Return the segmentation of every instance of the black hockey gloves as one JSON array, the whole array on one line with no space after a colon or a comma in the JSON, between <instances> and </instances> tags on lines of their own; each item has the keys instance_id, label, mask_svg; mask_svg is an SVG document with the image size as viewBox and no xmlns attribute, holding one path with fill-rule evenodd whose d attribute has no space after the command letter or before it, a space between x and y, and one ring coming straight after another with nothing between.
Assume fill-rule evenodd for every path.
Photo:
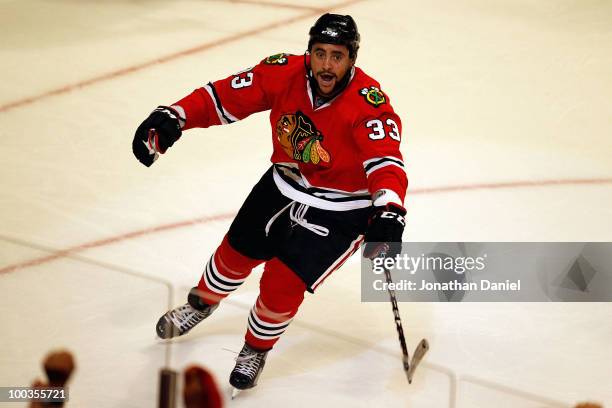
<instances>
[{"instance_id":1,"label":"black hockey gloves","mask_svg":"<svg viewBox=\"0 0 612 408\"><path fill-rule=\"evenodd\" d=\"M366 232L365 237L366 244L363 253L364 257L372 259L384 252L387 257L393 257L401 252L401 246L402 236L405 225L405 221L406 209L396 204L390 203L384 206L374 207Z\"/></svg>"},{"instance_id":2,"label":"black hockey gloves","mask_svg":"<svg viewBox=\"0 0 612 408\"><path fill-rule=\"evenodd\" d=\"M160 106L149 115L137 129L132 144L132 149L135 156L141 163L148 167L158 158L158 154L162 154L180 138L181 134L181 128L179 120L180 116L176 110L170 107L164 106Z\"/></svg>"}]
</instances>

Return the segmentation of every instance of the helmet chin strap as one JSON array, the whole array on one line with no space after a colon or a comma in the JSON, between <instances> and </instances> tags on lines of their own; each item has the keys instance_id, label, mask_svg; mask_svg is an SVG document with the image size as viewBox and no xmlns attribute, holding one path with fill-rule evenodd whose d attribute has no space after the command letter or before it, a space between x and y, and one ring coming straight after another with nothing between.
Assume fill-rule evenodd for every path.
<instances>
[{"instance_id":1,"label":"helmet chin strap","mask_svg":"<svg viewBox=\"0 0 612 408\"><path fill-rule=\"evenodd\" d=\"M318 96L327 100L333 99L335 97L345 89L352 75L354 68L354 62L345 74L342 79L342 80L336 83L331 93L325 96L320 90L316 79L313 74L311 67L307 64L306 60L306 56L310 54L307 50L304 54L304 66L306 71L306 75L307 79L310 83L311 88Z\"/></svg>"}]
</instances>

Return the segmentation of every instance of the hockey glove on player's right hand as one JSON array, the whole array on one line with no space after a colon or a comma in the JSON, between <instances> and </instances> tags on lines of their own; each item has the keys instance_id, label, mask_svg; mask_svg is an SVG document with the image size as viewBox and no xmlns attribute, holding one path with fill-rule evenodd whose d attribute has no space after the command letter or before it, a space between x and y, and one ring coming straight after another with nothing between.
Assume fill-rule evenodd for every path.
<instances>
[{"instance_id":1,"label":"hockey glove on player's right hand","mask_svg":"<svg viewBox=\"0 0 612 408\"><path fill-rule=\"evenodd\" d=\"M401 246L402 236L405 225L405 220L406 210L398 204L389 203L384 206L374 207L366 232L365 237L366 244L363 253L364 257L372 259L384 253L386 257L393 257L401 252Z\"/></svg>"},{"instance_id":2,"label":"hockey glove on player's right hand","mask_svg":"<svg viewBox=\"0 0 612 408\"><path fill-rule=\"evenodd\" d=\"M160 106L149 115L137 129L132 144L132 149L135 156L141 163L148 167L152 165L157 158L158 154L162 154L180 138L181 134L180 114L172 107Z\"/></svg>"}]
</instances>

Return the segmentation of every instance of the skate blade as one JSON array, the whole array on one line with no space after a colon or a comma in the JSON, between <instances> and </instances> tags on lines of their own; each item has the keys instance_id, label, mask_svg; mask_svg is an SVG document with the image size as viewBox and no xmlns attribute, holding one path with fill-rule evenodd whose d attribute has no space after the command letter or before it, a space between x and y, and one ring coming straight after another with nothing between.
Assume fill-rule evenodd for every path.
<instances>
[{"instance_id":1,"label":"skate blade","mask_svg":"<svg viewBox=\"0 0 612 408\"><path fill-rule=\"evenodd\" d=\"M242 390L236 388L232 388L231 399L233 400Z\"/></svg>"}]
</instances>

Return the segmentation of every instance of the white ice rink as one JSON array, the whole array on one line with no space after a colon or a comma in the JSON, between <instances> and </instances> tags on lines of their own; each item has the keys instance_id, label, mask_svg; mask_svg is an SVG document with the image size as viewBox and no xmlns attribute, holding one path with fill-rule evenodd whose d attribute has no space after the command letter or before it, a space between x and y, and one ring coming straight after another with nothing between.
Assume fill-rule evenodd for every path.
<instances>
[{"instance_id":1,"label":"white ice rink","mask_svg":"<svg viewBox=\"0 0 612 408\"><path fill-rule=\"evenodd\" d=\"M242 345L248 311L257 294L259 270L203 324L187 336L169 344L155 340L154 324L170 304L183 303L187 289L196 283L205 264L249 190L267 168L271 147L267 114L259 114L229 126L190 131L150 169L140 165L132 155L131 142L135 128L158 104L169 104L209 81L227 76L278 52L304 53L308 29L319 15L328 10L354 16L363 38L357 64L381 83L404 123L402 148L410 179L406 241L612 241L612 2L593 0L482 0L290 2L257 1L63 0L0 0L0 386L25 386L41 374L40 361L48 350L65 346L76 354L78 368L71 386L69 407L155 407L158 369L167 363L177 371L195 362L211 369L226 395L234 354ZM399 304L410 348L426 336L432 348L410 387L404 378L390 304L360 303L359 260L355 256L313 295L308 295L298 316L269 357L258 387L226 403L232 407L320 406L446 408L522 408L569 407L578 401L593 400L612 408L612 305L605 303L531 303ZM456 405L451 405L451 378L456 379Z\"/></svg>"}]
</instances>

